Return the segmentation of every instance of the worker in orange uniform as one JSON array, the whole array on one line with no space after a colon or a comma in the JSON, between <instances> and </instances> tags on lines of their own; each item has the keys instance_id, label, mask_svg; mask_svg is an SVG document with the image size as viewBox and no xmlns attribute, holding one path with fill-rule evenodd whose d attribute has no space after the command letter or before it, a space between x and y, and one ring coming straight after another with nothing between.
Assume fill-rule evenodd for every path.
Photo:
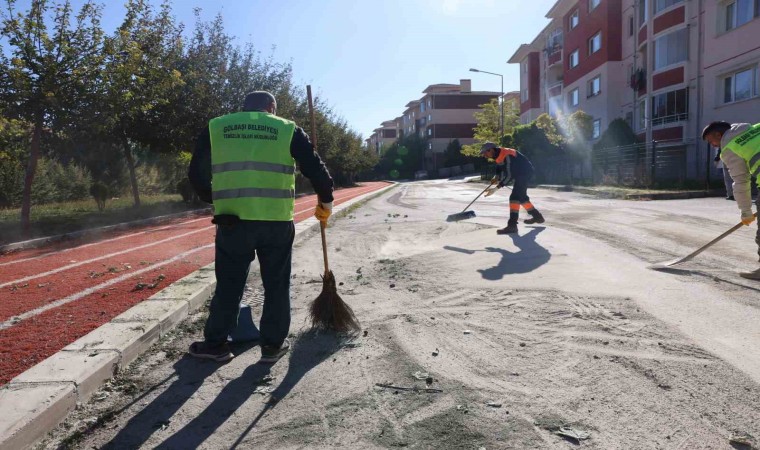
<instances>
[{"instance_id":1,"label":"worker in orange uniform","mask_svg":"<svg viewBox=\"0 0 760 450\"><path fill-rule=\"evenodd\" d=\"M495 160L501 171L501 176L497 185L487 190L486 197L491 195L500 188L505 186L514 180L514 185L509 199L510 203L510 213L507 227L497 230L497 234L511 234L519 232L517 227L521 205L531 217L523 222L529 224L544 223L545 219L531 202L527 193L528 184L534 173L533 165L526 156L514 149L498 147L495 143L487 142L481 147L480 156Z\"/></svg>"}]
</instances>

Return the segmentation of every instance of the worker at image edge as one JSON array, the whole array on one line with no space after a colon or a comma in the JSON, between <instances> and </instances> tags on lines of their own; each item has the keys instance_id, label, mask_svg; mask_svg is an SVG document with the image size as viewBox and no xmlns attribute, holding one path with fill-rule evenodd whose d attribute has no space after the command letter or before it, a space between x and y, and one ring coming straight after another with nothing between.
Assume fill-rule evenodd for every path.
<instances>
[{"instance_id":1,"label":"worker at image edge","mask_svg":"<svg viewBox=\"0 0 760 450\"><path fill-rule=\"evenodd\" d=\"M719 147L721 160L733 181L733 194L741 214L740 219L743 224L748 226L756 220L752 210L751 185L752 177L757 178L760 173L760 124L737 123L733 124L722 121L715 121L706 126L702 133L702 138L714 147ZM760 281L760 268L750 271L738 274L745 278ZM755 238L758 249L758 254L760 257L760 225ZM760 210L760 195L756 201L757 209Z\"/></svg>"}]
</instances>

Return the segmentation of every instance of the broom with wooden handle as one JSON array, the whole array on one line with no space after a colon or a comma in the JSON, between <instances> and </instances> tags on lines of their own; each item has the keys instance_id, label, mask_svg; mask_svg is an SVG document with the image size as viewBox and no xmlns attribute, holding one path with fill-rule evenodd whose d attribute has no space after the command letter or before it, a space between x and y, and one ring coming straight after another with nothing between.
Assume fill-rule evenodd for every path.
<instances>
[{"instance_id":1,"label":"broom with wooden handle","mask_svg":"<svg viewBox=\"0 0 760 450\"><path fill-rule=\"evenodd\" d=\"M326 222L320 221L321 238L324 264L323 286L320 294L312 303L310 307L310 314L313 328L334 330L340 332L355 332L360 330L360 325L352 309L341 298L337 292L335 277L329 269L325 231ZM317 131L311 91L311 86L307 85L307 92L308 104L311 123L311 139L316 152L317 146Z\"/></svg>"}]
</instances>

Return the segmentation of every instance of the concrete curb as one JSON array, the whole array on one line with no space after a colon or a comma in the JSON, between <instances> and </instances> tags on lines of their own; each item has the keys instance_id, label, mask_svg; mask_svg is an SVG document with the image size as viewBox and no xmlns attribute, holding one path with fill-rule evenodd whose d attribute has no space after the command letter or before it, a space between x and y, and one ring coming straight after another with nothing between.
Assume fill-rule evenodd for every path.
<instances>
[{"instance_id":1,"label":"concrete curb","mask_svg":"<svg viewBox=\"0 0 760 450\"><path fill-rule=\"evenodd\" d=\"M159 224L170 220L197 215L202 215L211 211L211 207L207 207L174 214L160 216L96 228L87 229L70 233L52 236L43 237L19 242L7 244L0 246L0 254L16 250L35 248L49 243L80 238L117 230L129 229L141 226Z\"/></svg>"},{"instance_id":2,"label":"concrete curb","mask_svg":"<svg viewBox=\"0 0 760 450\"><path fill-rule=\"evenodd\" d=\"M16 450L30 447L54 428L80 403L86 402L94 392L123 367L133 361L211 297L217 284L212 263L183 278L116 317L15 378L0 390L0 450ZM369 198L386 192L397 185L390 185L335 206L334 215ZM296 237L318 225L318 221L312 217L296 224Z\"/></svg>"},{"instance_id":3,"label":"concrete curb","mask_svg":"<svg viewBox=\"0 0 760 450\"><path fill-rule=\"evenodd\" d=\"M596 189L588 187L565 185L537 185L536 188L552 190L563 192L573 192L590 195L602 198L609 198L629 200L663 200L686 199L712 197L722 196L722 192L717 190L713 191L696 190L692 191L672 191L644 193L628 193L611 190Z\"/></svg>"}]
</instances>

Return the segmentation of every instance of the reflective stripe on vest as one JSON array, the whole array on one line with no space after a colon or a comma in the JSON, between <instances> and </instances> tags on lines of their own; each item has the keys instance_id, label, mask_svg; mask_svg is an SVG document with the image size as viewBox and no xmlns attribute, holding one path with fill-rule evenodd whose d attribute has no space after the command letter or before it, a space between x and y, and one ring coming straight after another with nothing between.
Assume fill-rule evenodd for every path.
<instances>
[{"instance_id":1,"label":"reflective stripe on vest","mask_svg":"<svg viewBox=\"0 0 760 450\"><path fill-rule=\"evenodd\" d=\"M218 164L212 166L212 173L217 173L235 171L250 170L289 174L295 174L295 167L280 164L251 161L242 161L240 162L229 162Z\"/></svg>"},{"instance_id":2,"label":"reflective stripe on vest","mask_svg":"<svg viewBox=\"0 0 760 450\"><path fill-rule=\"evenodd\" d=\"M250 197L281 199L290 199L294 198L295 192L292 190L266 189L258 188L241 188L239 189L230 189L215 191L212 194L213 200L217 200Z\"/></svg>"},{"instance_id":3,"label":"reflective stripe on vest","mask_svg":"<svg viewBox=\"0 0 760 450\"><path fill-rule=\"evenodd\" d=\"M295 161L290 154L290 146L296 125L292 122L264 112L240 112L212 119L208 124L211 139L212 179L212 192L215 214L233 214L244 220L283 221L293 221L295 188Z\"/></svg>"},{"instance_id":4,"label":"reflective stripe on vest","mask_svg":"<svg viewBox=\"0 0 760 450\"><path fill-rule=\"evenodd\" d=\"M747 162L748 171L754 176L760 175L760 124L755 124L746 131L732 139L725 147L743 159ZM756 181L760 186L760 178Z\"/></svg>"}]
</instances>

